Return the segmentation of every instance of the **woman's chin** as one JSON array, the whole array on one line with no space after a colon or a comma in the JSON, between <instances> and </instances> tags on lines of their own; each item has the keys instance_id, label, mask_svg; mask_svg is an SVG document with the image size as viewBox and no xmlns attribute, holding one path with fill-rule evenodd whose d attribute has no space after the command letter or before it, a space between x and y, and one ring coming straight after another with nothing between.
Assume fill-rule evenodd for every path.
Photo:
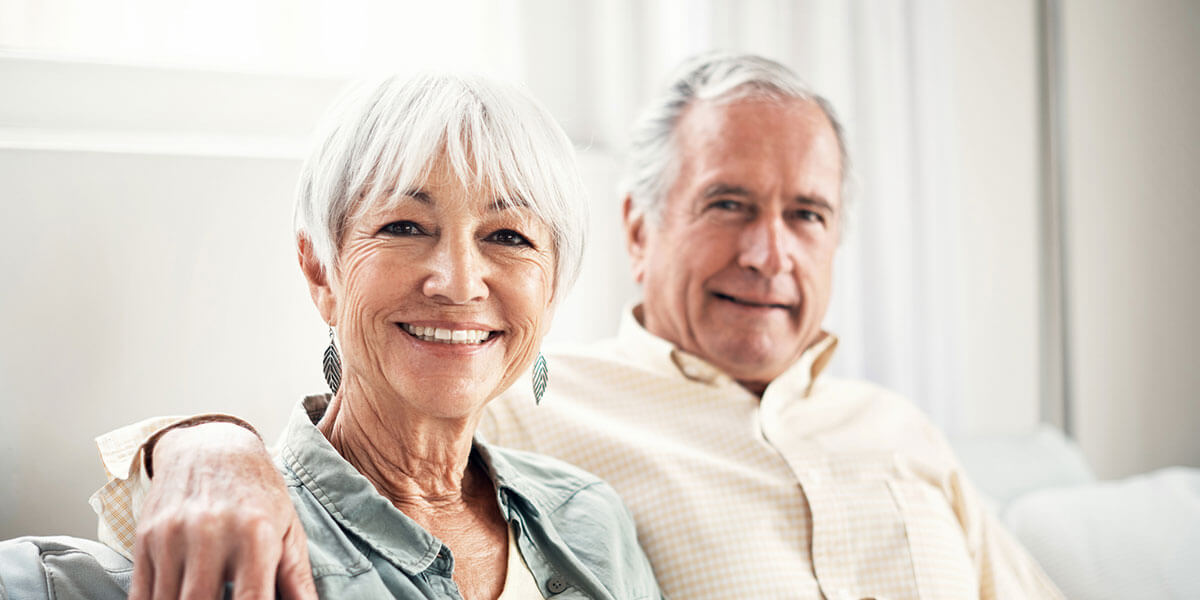
<instances>
[{"instance_id":1,"label":"woman's chin","mask_svg":"<svg viewBox=\"0 0 1200 600\"><path fill-rule=\"evenodd\" d=\"M468 419L478 414L497 393L494 385L490 385L486 379L473 375L455 375L427 373L420 377L405 377L393 379L392 387L398 400L407 405L407 414L420 414L442 419Z\"/></svg>"}]
</instances>

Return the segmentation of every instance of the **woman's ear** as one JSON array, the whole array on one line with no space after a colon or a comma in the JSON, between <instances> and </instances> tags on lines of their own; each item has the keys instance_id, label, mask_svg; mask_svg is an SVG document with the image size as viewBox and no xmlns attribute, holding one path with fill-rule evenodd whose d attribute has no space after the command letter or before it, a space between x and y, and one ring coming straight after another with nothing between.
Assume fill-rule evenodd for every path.
<instances>
[{"instance_id":1,"label":"woman's ear","mask_svg":"<svg viewBox=\"0 0 1200 600\"><path fill-rule=\"evenodd\" d=\"M330 277L323 266L317 258L312 243L302 230L297 235L297 257L309 287L311 296L314 303L325 322L332 327L336 326L337 299L330 284Z\"/></svg>"}]
</instances>

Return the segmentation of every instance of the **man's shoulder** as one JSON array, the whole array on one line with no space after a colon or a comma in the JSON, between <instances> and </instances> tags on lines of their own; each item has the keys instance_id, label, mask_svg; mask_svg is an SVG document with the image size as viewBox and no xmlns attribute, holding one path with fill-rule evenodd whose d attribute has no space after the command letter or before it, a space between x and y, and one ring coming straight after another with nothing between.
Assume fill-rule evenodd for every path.
<instances>
[{"instance_id":1,"label":"man's shoulder","mask_svg":"<svg viewBox=\"0 0 1200 600\"><path fill-rule=\"evenodd\" d=\"M824 375L817 379L812 388L811 397L822 399L832 399L839 402L856 402L874 410L884 410L900 412L922 420L927 420L920 408L905 395L899 392L867 380L847 378Z\"/></svg>"},{"instance_id":2,"label":"man's shoulder","mask_svg":"<svg viewBox=\"0 0 1200 600\"><path fill-rule=\"evenodd\" d=\"M853 413L861 424L870 423L877 431L920 436L940 447L944 445L944 436L925 412L906 395L873 382L857 379L823 376L814 384L810 399L819 402L838 405L842 411Z\"/></svg>"},{"instance_id":3,"label":"man's shoulder","mask_svg":"<svg viewBox=\"0 0 1200 600\"><path fill-rule=\"evenodd\" d=\"M545 345L543 353L548 360L560 364L576 366L611 363L611 364L630 365L635 365L617 338L611 337L587 342L557 342Z\"/></svg>"},{"instance_id":4,"label":"man's shoulder","mask_svg":"<svg viewBox=\"0 0 1200 600\"><path fill-rule=\"evenodd\" d=\"M616 393L623 385L645 377L653 377L659 375L644 364L640 364L624 351L615 338L585 343L558 343L546 346L542 352L546 360L549 377L546 402L560 408L578 405L596 396L607 396L609 392ZM492 402L488 410L493 412L514 410L519 413L532 408L534 404L529 381L519 380Z\"/></svg>"}]
</instances>

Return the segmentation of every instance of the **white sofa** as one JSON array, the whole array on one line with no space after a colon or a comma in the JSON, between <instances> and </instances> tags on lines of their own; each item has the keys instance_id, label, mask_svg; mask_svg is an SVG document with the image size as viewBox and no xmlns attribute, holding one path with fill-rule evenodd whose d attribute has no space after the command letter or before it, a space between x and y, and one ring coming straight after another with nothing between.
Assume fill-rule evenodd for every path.
<instances>
[{"instance_id":1,"label":"white sofa","mask_svg":"<svg viewBox=\"0 0 1200 600\"><path fill-rule=\"evenodd\" d=\"M1097 481L1078 447L1054 428L1046 426L1029 435L995 436L951 440L964 466L979 489L988 497L1003 522L1035 557L1068 598L1075 600L1140 599L1200 599L1200 469L1173 467L1114 481Z\"/></svg>"}]
</instances>

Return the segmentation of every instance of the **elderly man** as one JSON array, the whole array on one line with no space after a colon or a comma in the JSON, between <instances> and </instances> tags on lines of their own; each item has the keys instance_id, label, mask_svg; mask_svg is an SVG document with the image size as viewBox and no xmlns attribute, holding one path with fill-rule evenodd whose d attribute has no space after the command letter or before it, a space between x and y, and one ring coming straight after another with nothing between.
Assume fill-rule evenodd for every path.
<instances>
[{"instance_id":1,"label":"elderly man","mask_svg":"<svg viewBox=\"0 0 1200 600\"><path fill-rule=\"evenodd\" d=\"M782 66L759 57L713 54L688 61L634 130L630 178L623 207L626 243L645 300L627 311L616 339L547 355L553 379L542 405L518 394L496 401L480 429L495 443L552 454L609 480L629 505L662 588L672 598L1051 598L1061 596L1031 558L1004 532L974 492L942 436L910 402L874 385L821 375L838 342L820 328L831 296L833 262L841 235L846 157L841 130L829 106ZM290 509L256 437L230 424L173 429L160 438L152 454L158 472L147 498L138 557L170 573L220 564L230 556L253 556L256 564L280 564L280 578L303 577L303 547L290 519ZM131 542L121 531L126 491L145 484L135 476L113 481L97 498L118 545ZM198 500L215 496L233 498L216 510ZM111 460L110 471L129 472L130 460ZM195 551L196 540L213 542Z\"/></svg>"}]
</instances>

